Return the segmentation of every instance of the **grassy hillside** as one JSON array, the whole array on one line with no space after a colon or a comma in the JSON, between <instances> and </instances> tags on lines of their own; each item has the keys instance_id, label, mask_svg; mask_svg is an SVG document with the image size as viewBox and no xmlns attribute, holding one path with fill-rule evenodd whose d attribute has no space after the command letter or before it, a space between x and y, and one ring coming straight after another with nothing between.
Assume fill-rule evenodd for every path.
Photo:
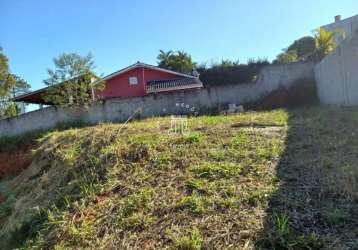
<instances>
[{"instance_id":1,"label":"grassy hillside","mask_svg":"<svg viewBox=\"0 0 358 250\"><path fill-rule=\"evenodd\" d=\"M91 127L53 132L42 135L30 166L20 176L0 182L0 193L6 196L6 201L0 204L0 249L10 249L16 247L27 249L268 249L352 249L358 248L358 170L357 166L358 134L358 110L325 108L316 107L291 111L282 110L226 116L198 117L189 119L189 134L170 134L170 118L157 118L131 123L126 126L106 124Z\"/></svg>"}]
</instances>

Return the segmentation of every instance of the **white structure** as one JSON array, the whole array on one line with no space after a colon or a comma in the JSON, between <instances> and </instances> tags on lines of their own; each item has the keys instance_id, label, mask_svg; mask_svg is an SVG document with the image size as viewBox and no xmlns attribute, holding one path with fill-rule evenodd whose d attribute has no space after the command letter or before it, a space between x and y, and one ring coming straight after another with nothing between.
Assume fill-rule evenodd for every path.
<instances>
[{"instance_id":1,"label":"white structure","mask_svg":"<svg viewBox=\"0 0 358 250\"><path fill-rule=\"evenodd\" d=\"M315 77L320 101L325 104L329 104L349 106L358 105L358 15L340 21L340 16L336 16L336 22L322 27L329 31L336 29L341 29L346 33L346 37L343 39L338 37L338 45L335 51L323 59L319 64L315 66Z\"/></svg>"},{"instance_id":2,"label":"white structure","mask_svg":"<svg viewBox=\"0 0 358 250\"><path fill-rule=\"evenodd\" d=\"M334 17L335 22L322 26L320 27L323 28L327 31L331 31L337 29L342 31L344 35L342 36L337 36L336 39L337 44L340 44L343 40L348 38L352 35L354 31L358 29L358 15L353 16L342 20L340 15L338 15Z\"/></svg>"}]
</instances>

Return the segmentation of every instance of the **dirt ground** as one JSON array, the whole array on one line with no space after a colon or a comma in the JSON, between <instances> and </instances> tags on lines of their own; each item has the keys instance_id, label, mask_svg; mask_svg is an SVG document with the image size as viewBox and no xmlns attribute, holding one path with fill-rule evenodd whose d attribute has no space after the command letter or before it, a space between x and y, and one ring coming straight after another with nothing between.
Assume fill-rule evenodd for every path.
<instances>
[{"instance_id":1,"label":"dirt ground","mask_svg":"<svg viewBox=\"0 0 358 250\"><path fill-rule=\"evenodd\" d=\"M0 179L1 179L6 176L8 176L15 175L19 173L31 163L31 147L26 148L10 152L0 152Z\"/></svg>"}]
</instances>

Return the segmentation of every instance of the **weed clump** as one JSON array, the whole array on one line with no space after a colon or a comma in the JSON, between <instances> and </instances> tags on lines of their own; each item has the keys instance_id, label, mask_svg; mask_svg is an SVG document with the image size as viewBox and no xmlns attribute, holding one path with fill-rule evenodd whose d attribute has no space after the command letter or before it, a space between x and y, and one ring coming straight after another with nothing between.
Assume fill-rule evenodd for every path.
<instances>
[{"instance_id":1,"label":"weed clump","mask_svg":"<svg viewBox=\"0 0 358 250\"><path fill-rule=\"evenodd\" d=\"M190 133L186 136L186 140L190 143L197 143L201 141L202 141L203 137L201 133Z\"/></svg>"},{"instance_id":2,"label":"weed clump","mask_svg":"<svg viewBox=\"0 0 358 250\"><path fill-rule=\"evenodd\" d=\"M186 210L190 212L191 214L195 215L199 215L205 213L206 209L205 210L204 203L202 197L200 197L200 195L194 192L192 195L184 197L180 200L176 207L181 210Z\"/></svg>"},{"instance_id":3,"label":"weed clump","mask_svg":"<svg viewBox=\"0 0 358 250\"><path fill-rule=\"evenodd\" d=\"M197 177L202 178L212 179L217 178L229 178L234 176L240 174L241 170L241 166L237 164L224 162L225 163L207 163L200 165L192 167L191 170Z\"/></svg>"},{"instance_id":4,"label":"weed clump","mask_svg":"<svg viewBox=\"0 0 358 250\"><path fill-rule=\"evenodd\" d=\"M194 226L193 228L184 233L185 234L171 231L167 232L167 233L171 239L174 243L176 249L181 250L198 250L202 249L202 241L201 237L200 232L197 227Z\"/></svg>"},{"instance_id":5,"label":"weed clump","mask_svg":"<svg viewBox=\"0 0 358 250\"><path fill-rule=\"evenodd\" d=\"M265 247L272 249L323 249L324 245L322 241L315 233L311 233L307 235L297 235L292 229L289 222L289 217L283 213L279 215L274 215L271 219L274 226L272 230L268 234L267 238L263 242Z\"/></svg>"}]
</instances>

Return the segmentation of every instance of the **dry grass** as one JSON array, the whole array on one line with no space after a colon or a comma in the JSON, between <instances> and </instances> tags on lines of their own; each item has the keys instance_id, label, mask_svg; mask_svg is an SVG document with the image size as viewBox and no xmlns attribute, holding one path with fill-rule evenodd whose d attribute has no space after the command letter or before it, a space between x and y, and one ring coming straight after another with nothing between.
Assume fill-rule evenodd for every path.
<instances>
[{"instance_id":1,"label":"dry grass","mask_svg":"<svg viewBox=\"0 0 358 250\"><path fill-rule=\"evenodd\" d=\"M286 111L282 110L227 116L198 117L189 119L190 134L169 135L170 118L159 118L131 123L119 133L120 125L103 124L97 126L51 133L43 137L30 167L17 177L1 185L15 198L0 206L0 212L4 210L0 224L0 245L2 249L14 247L56 249L253 249L261 248L292 249L312 249L319 248L354 249L357 233L353 230L357 220L357 169L354 164L356 157L352 150L357 146L355 137L336 130L340 125L357 121L358 111L321 108L312 108L307 110ZM332 136L337 144L329 146Z\"/></svg>"},{"instance_id":2,"label":"dry grass","mask_svg":"<svg viewBox=\"0 0 358 250\"><path fill-rule=\"evenodd\" d=\"M312 238L320 238L315 241L327 249L358 249L358 170L357 163L358 157L357 153L358 145L358 110L354 108L317 107L304 110L290 111L289 126L286 141L286 148L277 167L277 176L281 181L280 187L271 198L270 205L268 210L269 214L264 232L269 238L278 233L271 217L276 214L288 215L290 219L289 224L295 231L308 235Z\"/></svg>"}]
</instances>

